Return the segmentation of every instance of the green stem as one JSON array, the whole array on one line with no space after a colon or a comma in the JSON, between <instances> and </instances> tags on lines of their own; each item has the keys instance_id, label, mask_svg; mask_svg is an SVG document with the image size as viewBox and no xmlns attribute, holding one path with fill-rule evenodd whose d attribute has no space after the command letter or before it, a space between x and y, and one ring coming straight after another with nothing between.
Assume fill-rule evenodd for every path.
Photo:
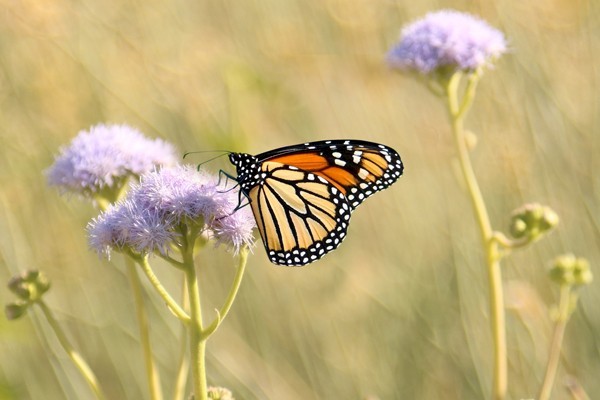
<instances>
[{"instance_id":1,"label":"green stem","mask_svg":"<svg viewBox=\"0 0 600 400\"><path fill-rule=\"evenodd\" d=\"M186 275L190 299L190 304L192 320L189 328L190 332L190 346L192 369L194 392L194 399L207 400L207 385L205 360L206 352L206 341L202 339L202 328L198 285L196 277L195 271Z\"/></svg>"},{"instance_id":2,"label":"green stem","mask_svg":"<svg viewBox=\"0 0 600 400\"><path fill-rule=\"evenodd\" d=\"M169 308L182 322L187 323L190 321L190 317L177 303L170 295L164 287L154 273L150 266L148 262L148 256L146 255L142 257L131 254L131 255L141 267L143 271L151 283L166 303Z\"/></svg>"},{"instance_id":3,"label":"green stem","mask_svg":"<svg viewBox=\"0 0 600 400\"><path fill-rule=\"evenodd\" d=\"M181 338L179 341L180 345L180 349L177 372L175 381L175 385L173 395L173 400L183 400L186 394L185 393L186 386L189 369L189 361L187 357L187 339L186 341L187 331L185 323L182 327ZM181 295L182 298L181 303L183 308L187 310L189 306L188 302L189 298L186 285L185 284L185 275L183 278L183 289Z\"/></svg>"},{"instance_id":4,"label":"green stem","mask_svg":"<svg viewBox=\"0 0 600 400\"><path fill-rule=\"evenodd\" d=\"M189 368L189 364L188 360L186 356L187 344L185 337L187 333L184 325L181 337L182 335L182 340L180 340L180 351L178 363L178 367L175 381L175 385L173 395L173 400L183 400L185 396L185 390Z\"/></svg>"},{"instance_id":5,"label":"green stem","mask_svg":"<svg viewBox=\"0 0 600 400\"><path fill-rule=\"evenodd\" d=\"M127 257L125 259L127 272L133 294L136 315L140 333L140 340L144 359L145 369L149 387L150 397L153 400L162 400L162 393L160 385L160 381L158 373L154 363L150 339L148 321L143 300L143 293L141 283L134 263L131 258Z\"/></svg>"},{"instance_id":6,"label":"green stem","mask_svg":"<svg viewBox=\"0 0 600 400\"><path fill-rule=\"evenodd\" d=\"M452 123L452 128L461 168L475 212L486 253L486 260L488 268L489 282L491 326L492 330L494 350L494 365L492 395L494 400L501 400L505 398L507 389L507 358L503 293L499 251L497 241L493 240L493 232L488 214L471 162L465 138L464 123L464 118L472 103L478 77L471 75L463 99L459 106L458 93L462 73L458 72L451 77L446 86L447 104Z\"/></svg>"},{"instance_id":7,"label":"green stem","mask_svg":"<svg viewBox=\"0 0 600 400\"><path fill-rule=\"evenodd\" d=\"M205 360L206 342L202 335L202 318L199 288L195 266L193 260L193 243L186 246L186 250L183 254L185 267L186 281L190 305L190 322L188 326L190 338L190 346L194 394L194 400L207 400L207 386Z\"/></svg>"},{"instance_id":8,"label":"green stem","mask_svg":"<svg viewBox=\"0 0 600 400\"><path fill-rule=\"evenodd\" d=\"M179 358L176 378L175 379L175 388L173 391L173 400L183 400L185 396L185 390L190 364L187 357L187 330L185 325L182 325L181 339L179 341ZM187 305L187 301L188 297L186 288L184 284L182 296L183 300L182 302L184 309Z\"/></svg>"},{"instance_id":9,"label":"green stem","mask_svg":"<svg viewBox=\"0 0 600 400\"><path fill-rule=\"evenodd\" d=\"M63 348L89 385L98 400L104 400L105 398L95 375L89 366L78 352L74 350L68 339L44 301L40 299L36 302L40 307Z\"/></svg>"},{"instance_id":10,"label":"green stem","mask_svg":"<svg viewBox=\"0 0 600 400\"><path fill-rule=\"evenodd\" d=\"M554 329L549 353L549 357L543 382L538 399L539 400L546 400L550 398L550 396L557 371L560 358L562 343L564 336L566 325L568 321L570 313L571 300L570 296L571 290L570 286L561 284L559 306L559 312Z\"/></svg>"},{"instance_id":11,"label":"green stem","mask_svg":"<svg viewBox=\"0 0 600 400\"><path fill-rule=\"evenodd\" d=\"M527 246L535 240L533 237L529 236L521 238L522 239L512 240L506 237L503 233L499 232L494 232L493 236L493 240L494 240L503 248L509 250L509 251Z\"/></svg>"},{"instance_id":12,"label":"green stem","mask_svg":"<svg viewBox=\"0 0 600 400\"><path fill-rule=\"evenodd\" d=\"M239 290L244 274L248 256L249 250L247 247L243 247L240 251L236 273L227 297L221 309L217 311L217 317L203 333L203 338L208 339L220 325L227 315L230 310L233 303Z\"/></svg>"}]
</instances>

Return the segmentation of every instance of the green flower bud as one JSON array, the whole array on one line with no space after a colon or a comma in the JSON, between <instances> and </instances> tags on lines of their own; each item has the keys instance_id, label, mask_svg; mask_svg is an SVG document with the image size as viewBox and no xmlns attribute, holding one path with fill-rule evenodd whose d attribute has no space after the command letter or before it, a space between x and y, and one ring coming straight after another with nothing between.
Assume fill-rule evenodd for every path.
<instances>
[{"instance_id":1,"label":"green flower bud","mask_svg":"<svg viewBox=\"0 0 600 400\"><path fill-rule=\"evenodd\" d=\"M212 400L235 400L232 395L231 391L225 388L221 387L209 387L208 390L208 398Z\"/></svg>"},{"instance_id":2,"label":"green flower bud","mask_svg":"<svg viewBox=\"0 0 600 400\"><path fill-rule=\"evenodd\" d=\"M513 211L511 217L510 232L513 237L517 239L524 238L528 238L532 240L536 239L541 235L547 232L556 226L559 221L558 215L549 207L540 205L539 203L529 203Z\"/></svg>"},{"instance_id":3,"label":"green flower bud","mask_svg":"<svg viewBox=\"0 0 600 400\"><path fill-rule=\"evenodd\" d=\"M48 291L50 287L50 283L44 274L36 270L30 270L13 277L9 280L8 287L19 299L30 302L39 300L43 294Z\"/></svg>"},{"instance_id":4,"label":"green flower bud","mask_svg":"<svg viewBox=\"0 0 600 400\"><path fill-rule=\"evenodd\" d=\"M592 273L590 269L589 263L586 259L582 258L578 258L574 266L573 272L575 285L579 285L581 286L586 285L591 283L593 279Z\"/></svg>"},{"instance_id":5,"label":"green flower bud","mask_svg":"<svg viewBox=\"0 0 600 400\"><path fill-rule=\"evenodd\" d=\"M24 300L29 300L31 296L31 289L28 284L24 280L24 276L14 276L9 280L8 285L9 290L15 294L19 299Z\"/></svg>"},{"instance_id":6,"label":"green flower bud","mask_svg":"<svg viewBox=\"0 0 600 400\"><path fill-rule=\"evenodd\" d=\"M575 285L579 286L588 284L592 281L593 277L587 260L583 258L578 258L571 254L567 254L559 256L555 259L552 266L549 271L550 278L555 282L561 285Z\"/></svg>"},{"instance_id":7,"label":"green flower bud","mask_svg":"<svg viewBox=\"0 0 600 400\"><path fill-rule=\"evenodd\" d=\"M5 307L5 314L8 320L15 320L19 318L24 315L28 308L29 307L29 303L21 301L16 302L7 304Z\"/></svg>"}]
</instances>

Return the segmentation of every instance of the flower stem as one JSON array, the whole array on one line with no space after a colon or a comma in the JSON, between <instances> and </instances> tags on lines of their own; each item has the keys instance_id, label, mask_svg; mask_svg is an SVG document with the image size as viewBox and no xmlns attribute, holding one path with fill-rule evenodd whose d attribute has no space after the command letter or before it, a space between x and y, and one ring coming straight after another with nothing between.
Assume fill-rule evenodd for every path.
<instances>
[{"instance_id":1,"label":"flower stem","mask_svg":"<svg viewBox=\"0 0 600 400\"><path fill-rule=\"evenodd\" d=\"M471 162L465 138L464 123L464 118L473 101L476 85L478 80L475 72L469 78L463 99L459 106L458 92L462 74L458 71L447 81L446 92L447 105L452 124L452 128L461 168L474 209L485 249L489 277L490 311L494 350L494 363L492 396L494 400L501 400L505 398L507 387L507 358L504 307L502 281L500 265L500 255L497 241L493 239L493 232L488 214Z\"/></svg>"},{"instance_id":2,"label":"flower stem","mask_svg":"<svg viewBox=\"0 0 600 400\"><path fill-rule=\"evenodd\" d=\"M142 257L131 254L131 255L141 267L143 271L151 283L166 303L169 308L182 322L187 323L190 321L190 317L176 302L162 285L161 283L154 273L148 262L148 255Z\"/></svg>"},{"instance_id":3,"label":"flower stem","mask_svg":"<svg viewBox=\"0 0 600 400\"><path fill-rule=\"evenodd\" d=\"M131 258L126 257L125 261L127 273L129 279L133 294L136 316L138 323L140 334L140 340L144 358L145 370L147 377L150 395L151 400L163 400L159 376L155 366L151 347L149 331L149 326L144 304L142 286L134 263Z\"/></svg>"},{"instance_id":4,"label":"flower stem","mask_svg":"<svg viewBox=\"0 0 600 400\"><path fill-rule=\"evenodd\" d=\"M201 316L198 286L195 271L186 275L190 297L191 312L192 320L189 327L190 333L190 345L192 369L194 392L194 399L207 400L207 390L206 367L205 362L206 340L202 340Z\"/></svg>"},{"instance_id":5,"label":"flower stem","mask_svg":"<svg viewBox=\"0 0 600 400\"><path fill-rule=\"evenodd\" d=\"M538 399L539 400L549 400L558 367L563 339L567 322L569 318L571 302L571 287L565 284L561 285L559 305L559 313L556 322L549 352L549 357L543 382Z\"/></svg>"},{"instance_id":6,"label":"flower stem","mask_svg":"<svg viewBox=\"0 0 600 400\"><path fill-rule=\"evenodd\" d=\"M192 244L184 254L184 259L187 288L190 302L190 322L188 326L190 338L190 346L194 394L194 399L199 400L207 400L207 386L205 360L206 341L202 336L202 318L200 297L197 276L192 254L193 248Z\"/></svg>"},{"instance_id":7,"label":"flower stem","mask_svg":"<svg viewBox=\"0 0 600 400\"><path fill-rule=\"evenodd\" d=\"M189 369L189 360L187 357L187 325L182 324L181 336L179 341L180 345L178 361L178 365L173 394L172 399L175 400L183 400L186 395L186 387ZM188 302L189 298L186 284L185 286L186 278L187 277L183 276L182 285L181 302L183 309L188 310L189 306Z\"/></svg>"},{"instance_id":8,"label":"flower stem","mask_svg":"<svg viewBox=\"0 0 600 400\"><path fill-rule=\"evenodd\" d=\"M203 331L203 336L206 340L216 330L227 315L235 299L240 287L244 274L249 251L248 247L244 246L240 250L239 258L236 273L227 297L222 307L217 313L217 317L205 331Z\"/></svg>"},{"instance_id":9,"label":"flower stem","mask_svg":"<svg viewBox=\"0 0 600 400\"><path fill-rule=\"evenodd\" d=\"M172 400L183 400L185 396L185 390L189 368L189 362L186 356L187 347L187 343L185 339L187 332L184 325L183 327L182 334L182 338L180 341L180 353L179 355L177 372L175 381L175 385Z\"/></svg>"},{"instance_id":10,"label":"flower stem","mask_svg":"<svg viewBox=\"0 0 600 400\"><path fill-rule=\"evenodd\" d=\"M36 302L40 307L43 313L57 337L61 345L89 385L95 395L96 398L100 400L104 400L105 398L95 375L89 366L78 352L73 348L66 335L54 317L51 311L42 299L41 299Z\"/></svg>"}]
</instances>

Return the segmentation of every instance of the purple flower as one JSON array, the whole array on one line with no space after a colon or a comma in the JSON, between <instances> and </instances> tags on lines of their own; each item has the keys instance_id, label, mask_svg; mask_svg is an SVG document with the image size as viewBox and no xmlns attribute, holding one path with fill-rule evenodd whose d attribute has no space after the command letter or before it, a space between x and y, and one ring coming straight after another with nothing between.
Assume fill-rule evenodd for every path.
<instances>
[{"instance_id":1,"label":"purple flower","mask_svg":"<svg viewBox=\"0 0 600 400\"><path fill-rule=\"evenodd\" d=\"M203 171L199 171L193 166L181 166L173 168L167 168L147 174L142 176L139 184L132 185L132 192L130 197L135 203L140 205L144 208L154 208L164 215L172 215L181 220L186 218L192 220L199 218L210 220L225 215L235 207L228 203L232 194L222 193L223 188L217 188L217 181L215 177Z\"/></svg>"},{"instance_id":2,"label":"purple flower","mask_svg":"<svg viewBox=\"0 0 600 400\"><path fill-rule=\"evenodd\" d=\"M212 233L218 244L224 244L233 248L236 254L243 245L251 246L254 242L254 238L252 234L253 229L256 225L254 217L251 212L249 207L245 207L230 215L214 220L211 227Z\"/></svg>"},{"instance_id":3,"label":"purple flower","mask_svg":"<svg viewBox=\"0 0 600 400\"><path fill-rule=\"evenodd\" d=\"M176 236L171 221L165 219L154 210L141 208L129 200L122 200L111 207L89 223L87 227L90 245L99 253L109 257L111 249L121 250L127 247L138 253L148 253L156 251L166 254L169 244Z\"/></svg>"},{"instance_id":4,"label":"purple flower","mask_svg":"<svg viewBox=\"0 0 600 400\"><path fill-rule=\"evenodd\" d=\"M424 18L405 27L402 31L400 41L387 53L387 62L391 67L403 70L414 70L427 75L439 68L449 67L453 69L470 71L486 65L506 52L506 42L502 33L488 25L485 21L468 14L450 10L444 10L427 14Z\"/></svg>"},{"instance_id":5,"label":"purple flower","mask_svg":"<svg viewBox=\"0 0 600 400\"><path fill-rule=\"evenodd\" d=\"M121 182L130 175L140 175L150 171L158 165L173 165L176 161L175 149L171 144L159 139L152 140L147 138L136 129L123 125L97 125L92 127L87 131L80 131L67 148L62 148L54 163L47 171L47 178L50 185L59 187L62 191L83 194L95 193L106 187L110 187Z\"/></svg>"},{"instance_id":6,"label":"purple flower","mask_svg":"<svg viewBox=\"0 0 600 400\"><path fill-rule=\"evenodd\" d=\"M88 234L90 246L100 254L109 255L111 250L119 251L126 248L140 254L151 253L157 251L164 254L181 238L182 231L178 228L185 226L188 232L196 231L227 245L237 252L242 245L251 245L253 241L252 230L256 224L249 208L243 208L232 213L238 203L238 192L217 186L217 178L191 166L178 166L153 171L142 176L139 184L134 184L125 199L117 203L88 224Z\"/></svg>"}]
</instances>

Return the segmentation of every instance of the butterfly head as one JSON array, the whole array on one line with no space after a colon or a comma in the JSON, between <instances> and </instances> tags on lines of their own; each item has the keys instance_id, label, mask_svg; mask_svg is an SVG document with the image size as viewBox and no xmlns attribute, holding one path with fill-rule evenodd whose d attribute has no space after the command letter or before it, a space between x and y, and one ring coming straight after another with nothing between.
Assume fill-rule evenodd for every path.
<instances>
[{"instance_id":1,"label":"butterfly head","mask_svg":"<svg viewBox=\"0 0 600 400\"><path fill-rule=\"evenodd\" d=\"M237 179L243 188L248 188L256 184L259 176L260 176L260 164L255 156L244 153L229 153L229 161L236 167L237 173Z\"/></svg>"}]
</instances>

